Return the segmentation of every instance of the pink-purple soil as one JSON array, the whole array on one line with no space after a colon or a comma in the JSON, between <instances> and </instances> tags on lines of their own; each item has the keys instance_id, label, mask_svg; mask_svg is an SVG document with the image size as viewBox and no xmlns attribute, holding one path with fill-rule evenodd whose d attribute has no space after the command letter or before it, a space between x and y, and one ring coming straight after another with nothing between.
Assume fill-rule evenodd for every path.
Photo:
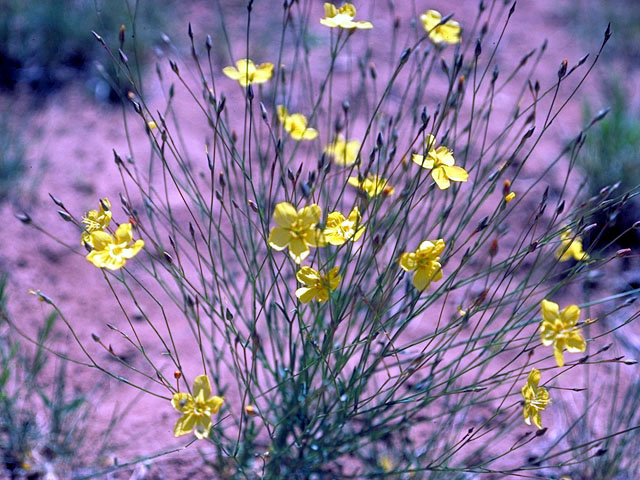
<instances>
[{"instance_id":1,"label":"pink-purple soil","mask_svg":"<svg viewBox=\"0 0 640 480\"><path fill-rule=\"evenodd\" d=\"M25 181L30 187L17 200L1 205L3 248L0 252L0 269L9 273L9 312L14 321L30 334L42 323L50 308L27 292L37 288L54 299L86 344L92 345L91 334L98 334L105 344L120 344L119 356L130 353L106 324L125 325L125 321L112 295L108 293L101 272L86 261L78 248L74 252L15 220L14 214L25 209L42 228L75 247L78 236L77 230L59 218L48 194L52 193L78 216L90 208L96 208L98 198L109 197L116 203L123 186L111 151L124 152L128 150L119 108L94 103L75 85L46 99L36 110L27 99L16 102L27 121L28 160L29 168ZM72 384L82 391L104 383L99 397L89 399L95 409L91 434L98 437L102 425L106 425L114 408L129 410L113 438L115 446L104 460L104 466L111 464L116 456L121 464L138 456L170 449L187 443L173 439L172 429L177 415L166 400L138 394L137 390L86 367L70 364L69 371ZM587 44L566 25L564 4L555 0L521 1L502 42L497 63L513 67L519 58L546 39L550 42L539 69L541 84L546 85L553 81L561 61L566 58L573 64L588 51L593 51L599 46L603 32L593 32L593 39ZM528 165L528 176L541 171L563 146L563 142L581 128L581 99L586 98L600 108L597 66L596 73L586 82L577 99L570 104ZM153 461L152 477L139 470L137 478L198 478L206 476L197 452L192 449ZM177 95L175 109L182 114L185 142L189 151L201 153L207 126L189 117L194 103L185 95ZM216 13L195 1L175 16L183 23L193 21L200 41L209 32L215 37ZM477 0L446 1L434 0L430 2L417 1L417 13L433 7L445 13L453 12L463 25L472 22L477 10ZM86 360L60 321L51 347L76 359ZM193 334L185 328L175 332L175 341L179 351L193 352ZM152 104L162 102L162 94L150 68L146 94ZM229 19L232 40L243 42L244 16ZM117 372L119 367L108 352L94 347L96 360ZM142 157L148 146L142 131L134 127L133 148ZM257 1L254 19L256 24L269 17L266 2ZM407 1L406 11L397 3L397 13L405 25L413 15L413 2ZM238 87L218 74L218 88L231 90ZM378 17L373 9L372 21L377 25L389 23L389 18ZM314 5L312 16L321 17L322 1ZM548 184L559 186L564 174L549 179ZM371 38L373 46L378 41L383 49L385 40L380 36ZM165 375L172 376L173 367L167 362ZM267 41L278 42L278 32ZM522 209L535 208L533 201ZM130 478L130 470L125 474L117 478ZM318 36L327 35L317 26ZM520 217L526 222L530 211ZM276 20L268 20L277 26L280 14ZM200 359L185 360L187 365ZM240 16L245 9L236 9ZM243 54L239 47L236 56Z\"/></svg>"}]
</instances>

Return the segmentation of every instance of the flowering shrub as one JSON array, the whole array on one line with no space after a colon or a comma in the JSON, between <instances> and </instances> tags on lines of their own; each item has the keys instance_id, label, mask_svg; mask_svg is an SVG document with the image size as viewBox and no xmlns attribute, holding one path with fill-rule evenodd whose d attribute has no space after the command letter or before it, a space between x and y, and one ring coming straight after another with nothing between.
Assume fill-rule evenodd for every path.
<instances>
[{"instance_id":1,"label":"flowering shrub","mask_svg":"<svg viewBox=\"0 0 640 480\"><path fill-rule=\"evenodd\" d=\"M613 259L583 246L580 238L589 228L583 219L601 207L598 199L583 201L571 190L573 161L592 122L535 176L523 174L542 139L596 62L561 63L555 82L543 87L526 68L527 55L504 80L495 60L502 36L492 32L498 18L506 27L516 7L481 4L474 25L463 25L430 9L402 31L347 4L305 9L313 2L285 1L279 56L259 65L245 58L225 67L212 65L210 37L198 44L192 29L193 65L170 61L171 75L190 93L206 130L203 158L193 158L179 139L179 115L166 115L171 106L152 107L132 80L129 111L146 131L151 161L115 153L115 161L123 179L122 212L111 211L115 199L100 201L101 211L88 212L83 223L58 200L63 218L79 227L78 235L89 249L86 268L99 268L125 319L138 311L152 333L142 336L134 323L115 321L111 327L137 350L139 363L122 363L126 376L98 363L80 334L75 336L93 366L158 399L158 410L179 410L174 432L210 442L217 451L206 459L221 478L469 478L468 474L560 475L566 466L587 462L594 446L634 431L632 425L604 434L596 426L582 444L568 443L579 422L567 412L594 371L603 364L634 364L623 357L606 357L608 329L600 324L611 312L590 313L592 307L620 301L636 291L581 300L561 311L551 299L574 298L579 284L596 268L604 268ZM370 53L369 66L340 74L336 62L353 55L350 45L370 41L378 28L392 39L391 52ZM324 34L327 43L314 66L299 56L308 54L307 33ZM250 57L253 47L250 31L232 33L231 45ZM501 117L494 112L500 92L511 92L509 113ZM80 327L52 298L45 297L75 333ZM601 403L609 406L617 394L603 377ZM192 332L191 348L178 348L175 335ZM195 84L183 73L187 67L198 73ZM563 181L550 192L549 182L559 177ZM159 422L158 412L149 412L149 422ZM406 37L402 53L393 50ZM592 318L580 321L581 309Z\"/></svg>"}]
</instances>

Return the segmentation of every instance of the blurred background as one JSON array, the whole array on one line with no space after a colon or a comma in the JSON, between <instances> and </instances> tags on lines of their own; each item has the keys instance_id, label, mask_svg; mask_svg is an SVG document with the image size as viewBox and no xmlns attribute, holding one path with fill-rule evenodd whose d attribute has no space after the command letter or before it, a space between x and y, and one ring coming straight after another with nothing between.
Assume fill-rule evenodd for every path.
<instances>
[{"instance_id":1,"label":"blurred background","mask_svg":"<svg viewBox=\"0 0 640 480\"><path fill-rule=\"evenodd\" d=\"M154 2L142 0L41 0L37 2L2 0L0 8L0 201L20 204L45 174L47 158L33 159L38 149L29 149L38 133L30 121L50 105L68 98L69 91L82 100L82 109L119 109L127 89L115 70L113 61L91 32L99 32L114 53L121 45L137 78L149 76L157 62L166 62L166 56L189 54L184 25L195 16L203 28L216 26L215 9L221 8L243 19L246 12L244 2L239 0L200 2L196 0L165 1L160 9ZM640 185L640 165L637 153L640 145L639 84L635 79L640 66L640 3L634 0L615 0L545 1L539 9L548 14L540 19L543 34L555 38L558 34L577 39L576 43L591 51L600 39L602 30L610 21L614 34L599 65L589 79L588 92L581 97L582 118L584 122L603 107L610 107L610 114L589 135L579 162L592 196L605 187L618 184L618 191L624 192ZM608 222L611 231L605 240L611 240L627 229L633 215L621 211L614 220ZM636 234L628 234L619 240L624 247L638 241ZM476 8L476 0L464 0L470 7ZM637 209L637 203L631 202L627 209ZM221 46L217 57L225 57Z\"/></svg>"}]
</instances>

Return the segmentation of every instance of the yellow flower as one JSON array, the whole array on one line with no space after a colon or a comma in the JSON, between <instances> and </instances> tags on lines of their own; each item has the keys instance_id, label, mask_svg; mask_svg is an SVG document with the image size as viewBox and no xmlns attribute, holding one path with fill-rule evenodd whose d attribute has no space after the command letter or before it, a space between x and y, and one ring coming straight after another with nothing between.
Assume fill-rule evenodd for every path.
<instances>
[{"instance_id":1,"label":"yellow flower","mask_svg":"<svg viewBox=\"0 0 640 480\"><path fill-rule=\"evenodd\" d=\"M114 236L104 231L96 231L91 233L90 240L93 250L85 257L97 267L112 270L116 270L122 268L125 264L127 260L133 258L141 249L144 245L144 241L140 238L134 242L132 236L132 225L129 223L122 223L117 229Z\"/></svg>"},{"instance_id":2,"label":"yellow flower","mask_svg":"<svg viewBox=\"0 0 640 480\"><path fill-rule=\"evenodd\" d=\"M370 198L374 197L382 193L389 195L393 194L394 188L388 185L388 180L373 174L369 174L366 178L361 181L358 177L349 177L348 182L349 184L358 188L367 193Z\"/></svg>"},{"instance_id":3,"label":"yellow flower","mask_svg":"<svg viewBox=\"0 0 640 480\"><path fill-rule=\"evenodd\" d=\"M226 76L239 82L241 86L245 87L251 84L265 83L267 81L272 77L274 67L272 63L264 63L256 66L250 59L241 59L236 62L236 67L228 66L223 68L223 72Z\"/></svg>"},{"instance_id":4,"label":"yellow flower","mask_svg":"<svg viewBox=\"0 0 640 480\"><path fill-rule=\"evenodd\" d=\"M284 106L280 105L277 108L278 118L284 129L286 131L290 134L293 139L298 140L312 140L316 138L318 134L317 130L313 128L307 127L307 118L303 115L299 113L289 114L287 110Z\"/></svg>"},{"instance_id":5,"label":"yellow flower","mask_svg":"<svg viewBox=\"0 0 640 480\"><path fill-rule=\"evenodd\" d=\"M110 209L111 205L107 197L100 200L100 210L89 210L82 219L82 223L86 226L81 236L81 244L91 246L91 233L104 230L108 227L112 217L112 213Z\"/></svg>"},{"instance_id":6,"label":"yellow flower","mask_svg":"<svg viewBox=\"0 0 640 480\"><path fill-rule=\"evenodd\" d=\"M512 191L511 190L504 198L505 202L508 203L515 199L516 197L516 193Z\"/></svg>"},{"instance_id":7,"label":"yellow flower","mask_svg":"<svg viewBox=\"0 0 640 480\"><path fill-rule=\"evenodd\" d=\"M524 420L527 425L531 425L531 419L538 429L542 429L541 419L540 414L551 401L548 391L542 387L538 387L541 377L539 370L533 368L528 376L527 383L520 389L524 400L524 406L523 410Z\"/></svg>"},{"instance_id":8,"label":"yellow flower","mask_svg":"<svg viewBox=\"0 0 640 480\"><path fill-rule=\"evenodd\" d=\"M543 318L540 327L541 342L546 346L554 345L554 355L558 366L562 367L564 363L563 350L565 349L573 354L586 351L586 344L585 340L576 326L580 316L580 308L576 305L571 305L560 311L559 304L543 299L541 305L542 316Z\"/></svg>"},{"instance_id":9,"label":"yellow flower","mask_svg":"<svg viewBox=\"0 0 640 480\"><path fill-rule=\"evenodd\" d=\"M384 472L388 473L392 471L394 467L393 463L391 459L388 455L383 455L379 460L379 465Z\"/></svg>"},{"instance_id":10,"label":"yellow flower","mask_svg":"<svg viewBox=\"0 0 640 480\"><path fill-rule=\"evenodd\" d=\"M325 148L326 153L334 158L335 163L341 166L350 166L356 162L358 153L360 149L360 142L356 140L351 140L347 142L343 136L339 135L336 140Z\"/></svg>"},{"instance_id":11,"label":"yellow flower","mask_svg":"<svg viewBox=\"0 0 640 480\"><path fill-rule=\"evenodd\" d=\"M355 21L353 20L356 14L356 8L350 3L344 3L341 7L337 8L332 4L327 2L324 5L325 17L319 20L321 24L331 28L356 29L372 29L373 27L372 23L367 21Z\"/></svg>"},{"instance_id":12,"label":"yellow flower","mask_svg":"<svg viewBox=\"0 0 640 480\"><path fill-rule=\"evenodd\" d=\"M561 241L561 245L556 252L556 258L561 262L567 261L573 258L578 261L585 261L589 259L589 255L583 251L582 241L580 237L573 235L570 229L565 229L565 231L561 233L560 239Z\"/></svg>"},{"instance_id":13,"label":"yellow flower","mask_svg":"<svg viewBox=\"0 0 640 480\"><path fill-rule=\"evenodd\" d=\"M450 181L463 182L467 181L469 175L467 171L460 167L454 165L455 161L452 151L444 146L439 146L436 150L435 145L435 139L432 135L428 135L426 142L428 152L426 158L422 155L417 154L413 154L412 161L423 168L432 169L432 178L440 189L444 190L450 187Z\"/></svg>"},{"instance_id":14,"label":"yellow flower","mask_svg":"<svg viewBox=\"0 0 640 480\"><path fill-rule=\"evenodd\" d=\"M438 44L444 43L447 44L455 44L461 42L460 35L461 30L459 22L449 20L443 24L440 24L442 17L441 13L435 10L428 10L426 13L421 15L420 17L425 29L428 33L429 37L433 43Z\"/></svg>"},{"instance_id":15,"label":"yellow flower","mask_svg":"<svg viewBox=\"0 0 640 480\"><path fill-rule=\"evenodd\" d=\"M413 286L421 292L426 290L432 281L439 281L443 275L440 262L440 256L445 248L445 243L443 239L439 239L433 241L429 240L423 241L415 252L406 252L401 255L400 260L400 265L402 269L408 272L415 271L413 278Z\"/></svg>"},{"instance_id":16,"label":"yellow flower","mask_svg":"<svg viewBox=\"0 0 640 480\"><path fill-rule=\"evenodd\" d=\"M206 375L200 375L195 378L193 385L193 395L183 392L174 393L171 403L174 408L183 415L174 426L174 434L176 437L188 434L194 431L195 435L198 439L203 439L208 438L212 425L211 415L217 414L224 401L223 397L211 395L211 387L209 379Z\"/></svg>"},{"instance_id":17,"label":"yellow flower","mask_svg":"<svg viewBox=\"0 0 640 480\"><path fill-rule=\"evenodd\" d=\"M295 207L286 201L277 204L274 210L273 218L277 225L271 230L268 241L270 246L276 250L281 251L288 247L290 255L296 263L302 262L310 253L309 246L320 247L326 245L326 241L321 231L315 227L320 220L321 210L318 205L314 204L304 207L296 211Z\"/></svg>"},{"instance_id":18,"label":"yellow flower","mask_svg":"<svg viewBox=\"0 0 640 480\"><path fill-rule=\"evenodd\" d=\"M296 275L297 280L306 286L296 289L296 297L303 303L308 303L315 299L319 302L323 302L328 300L331 291L334 291L338 287L341 277L338 273L340 268L337 266L333 268L326 274L322 274L310 267L306 266L302 266Z\"/></svg>"},{"instance_id":19,"label":"yellow flower","mask_svg":"<svg viewBox=\"0 0 640 480\"><path fill-rule=\"evenodd\" d=\"M354 207L347 219L340 211L331 212L328 216L325 228L323 233L328 243L332 245L342 245L349 240L356 241L361 237L364 232L365 228L361 223L361 216L358 207Z\"/></svg>"}]
</instances>

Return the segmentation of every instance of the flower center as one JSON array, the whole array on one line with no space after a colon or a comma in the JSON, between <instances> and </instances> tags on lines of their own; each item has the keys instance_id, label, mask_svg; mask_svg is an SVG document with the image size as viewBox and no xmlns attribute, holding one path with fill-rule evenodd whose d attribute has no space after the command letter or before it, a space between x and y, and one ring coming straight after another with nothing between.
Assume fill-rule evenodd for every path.
<instances>
[{"instance_id":1,"label":"flower center","mask_svg":"<svg viewBox=\"0 0 640 480\"><path fill-rule=\"evenodd\" d=\"M534 399L530 401L530 406L535 409L538 410L542 410L546 407L547 403L548 402L544 399L536 397L534 397Z\"/></svg>"},{"instance_id":2,"label":"flower center","mask_svg":"<svg viewBox=\"0 0 640 480\"><path fill-rule=\"evenodd\" d=\"M439 257L435 257L426 252L418 252L416 260L417 266L418 268L422 269L431 267L433 263L439 261Z\"/></svg>"},{"instance_id":3,"label":"flower center","mask_svg":"<svg viewBox=\"0 0 640 480\"><path fill-rule=\"evenodd\" d=\"M433 168L441 167L442 166L446 164L442 161L442 160L439 155L434 155L434 164Z\"/></svg>"},{"instance_id":4,"label":"flower center","mask_svg":"<svg viewBox=\"0 0 640 480\"><path fill-rule=\"evenodd\" d=\"M346 238L347 237L351 235L352 227L350 224L345 223L341 223L338 227L338 231L341 236Z\"/></svg>"},{"instance_id":5,"label":"flower center","mask_svg":"<svg viewBox=\"0 0 640 480\"><path fill-rule=\"evenodd\" d=\"M197 416L209 416L210 414L209 408L205 402L200 401L196 400L194 405L193 414Z\"/></svg>"},{"instance_id":6,"label":"flower center","mask_svg":"<svg viewBox=\"0 0 640 480\"><path fill-rule=\"evenodd\" d=\"M303 238L308 228L302 220L295 220L290 226L290 234L296 238Z\"/></svg>"},{"instance_id":7,"label":"flower center","mask_svg":"<svg viewBox=\"0 0 640 480\"><path fill-rule=\"evenodd\" d=\"M113 258L117 259L121 257L123 250L126 246L126 243L117 244L113 243L115 244L109 244L108 248L110 257Z\"/></svg>"}]
</instances>

